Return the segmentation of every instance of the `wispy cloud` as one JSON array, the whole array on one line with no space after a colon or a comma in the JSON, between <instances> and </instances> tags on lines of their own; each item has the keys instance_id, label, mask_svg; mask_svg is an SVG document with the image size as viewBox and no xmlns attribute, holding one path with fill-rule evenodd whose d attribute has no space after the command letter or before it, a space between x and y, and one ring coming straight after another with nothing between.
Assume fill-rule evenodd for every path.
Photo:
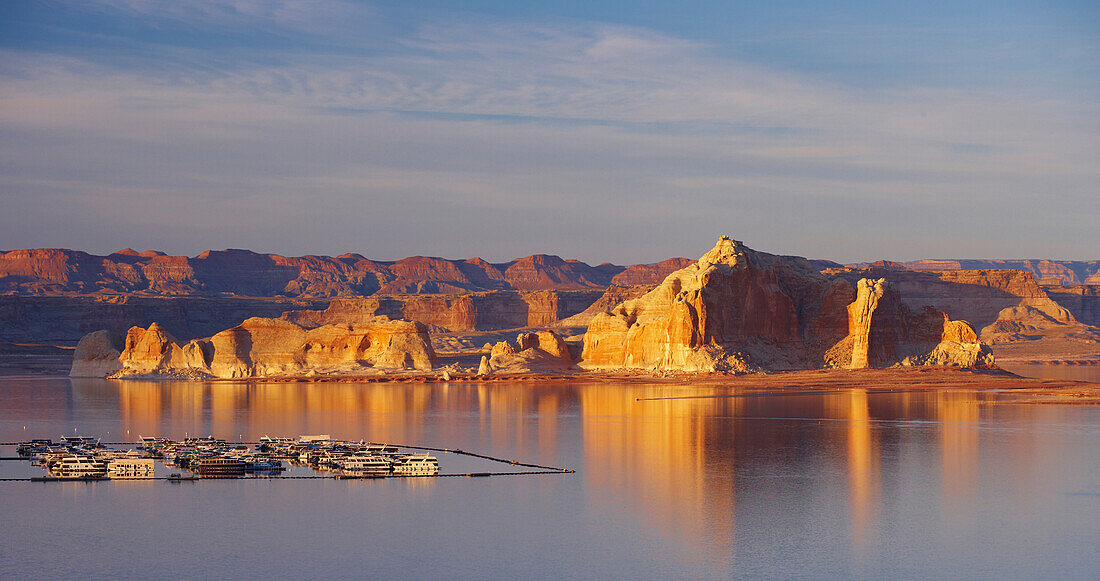
<instances>
[{"instance_id":1,"label":"wispy cloud","mask_svg":"<svg viewBox=\"0 0 1100 581\"><path fill-rule=\"evenodd\" d=\"M582 22L539 24L510 21L424 19L405 32L367 5L325 2L158 3L133 0L103 3L95 8L176 34L235 35L245 28L268 36L217 50L141 38L126 60L114 61L98 53L9 50L0 53L0 172L6 184L0 195L23 214L0 219L0 246L117 245L110 233L130 228L171 250L190 251L209 246L249 246L288 253L357 250L385 258L417 253L503 257L548 250L599 260L642 261L693 253L726 230L764 249L845 259L1033 253L1081 257L1100 242L1098 106L1055 88L1020 93L959 87L862 88L720 56L711 45L634 27ZM385 38L359 39L356 30L385 31ZM976 231L968 246L959 248L961 229ZM285 226L296 236L274 234ZM1049 204L1052 193L1065 207Z\"/></svg>"}]
</instances>

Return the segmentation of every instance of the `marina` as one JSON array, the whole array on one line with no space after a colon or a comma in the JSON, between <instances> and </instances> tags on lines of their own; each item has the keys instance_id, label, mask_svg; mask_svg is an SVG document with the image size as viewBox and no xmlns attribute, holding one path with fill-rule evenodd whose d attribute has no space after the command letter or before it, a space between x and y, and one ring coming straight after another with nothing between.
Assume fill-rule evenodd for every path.
<instances>
[{"instance_id":1,"label":"marina","mask_svg":"<svg viewBox=\"0 0 1100 581\"><path fill-rule=\"evenodd\" d=\"M26 478L6 478L1 481L68 482L97 482L115 480L165 480L176 482L204 479L284 478L361 479L454 476L479 476L573 473L570 469L536 465L459 450L335 439L326 435L302 435L296 438L262 436L257 442L233 442L213 437L188 437L179 441L161 437L140 437L137 442L104 442L99 438L81 436L31 440L1 443L0 446L15 446L17 456L3 459L27 461L45 471L45 476ZM538 470L490 472L440 473L440 464L433 452L463 455L488 461ZM158 478L155 466L158 461L167 469L186 470ZM311 469L306 473L284 474L289 468ZM124 451L121 446L137 446Z\"/></svg>"}]
</instances>

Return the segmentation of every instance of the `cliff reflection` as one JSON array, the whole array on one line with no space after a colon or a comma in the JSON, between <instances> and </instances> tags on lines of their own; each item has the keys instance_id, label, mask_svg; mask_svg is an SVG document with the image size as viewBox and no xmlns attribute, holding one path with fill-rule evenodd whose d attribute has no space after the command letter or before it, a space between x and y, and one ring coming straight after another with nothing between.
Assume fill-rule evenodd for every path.
<instances>
[{"instance_id":1,"label":"cliff reflection","mask_svg":"<svg viewBox=\"0 0 1100 581\"><path fill-rule=\"evenodd\" d=\"M198 434L254 440L263 435L331 434L342 438L470 449L498 456L576 468L592 514L614 518L656 531L684 559L708 558L714 567L736 567L737 531L773 526L770 515L755 508L776 501L799 507L812 499L847 508L828 516L806 514L796 527L828 535L838 526L849 533L840 543L858 551L882 530L883 464L893 473L939 479L941 494L958 508L977 492L981 418L994 394L938 391L894 393L862 389L802 394L761 394L721 388L626 384L425 384L283 383L261 384L73 381L74 396L118 401L120 426L110 426L111 432L178 437ZM923 465L929 445L940 454L942 474L916 473L906 467ZM825 521L840 514L844 522Z\"/></svg>"}]
</instances>

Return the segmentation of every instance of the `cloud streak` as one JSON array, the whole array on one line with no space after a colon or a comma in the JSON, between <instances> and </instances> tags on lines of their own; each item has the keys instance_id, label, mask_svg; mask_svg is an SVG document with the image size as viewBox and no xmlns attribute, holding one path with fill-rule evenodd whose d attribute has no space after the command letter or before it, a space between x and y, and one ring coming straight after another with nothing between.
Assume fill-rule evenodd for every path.
<instances>
[{"instance_id":1,"label":"cloud streak","mask_svg":"<svg viewBox=\"0 0 1100 581\"><path fill-rule=\"evenodd\" d=\"M549 250L592 260L655 261L672 254L693 256L718 233L733 234L762 249L848 260L958 256L1083 258L1099 245L1097 104L1056 87L1015 92L920 86L866 89L719 56L711 45L645 29L601 23L421 22L404 33L369 7L323 3L307 8L281 2L189 3L185 7L136 1L108 3L103 10L157 26L226 33L248 26L266 35L262 43L217 51L142 40L152 56L113 62L89 55L8 49L0 54L0 174L7 185L0 195L21 213L0 219L0 246L72 246L102 251L131 244L192 253L207 247L245 246L291 254L353 251L384 258L418 253L501 258ZM356 28L387 32L385 39L356 40Z\"/></svg>"}]
</instances>

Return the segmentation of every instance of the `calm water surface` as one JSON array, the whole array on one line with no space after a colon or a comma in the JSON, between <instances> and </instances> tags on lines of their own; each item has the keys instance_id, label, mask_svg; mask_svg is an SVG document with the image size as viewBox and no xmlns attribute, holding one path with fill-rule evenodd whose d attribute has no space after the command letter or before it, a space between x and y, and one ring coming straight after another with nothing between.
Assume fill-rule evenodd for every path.
<instances>
[{"instance_id":1,"label":"calm water surface","mask_svg":"<svg viewBox=\"0 0 1100 581\"><path fill-rule=\"evenodd\" d=\"M325 433L338 437L457 448L578 470L571 475L357 481L263 479L170 484L166 482L48 483L0 482L0 570L5 578L136 577L539 578L965 578L1096 579L1100 557L1100 407L1010 404L1012 395L973 391L872 393L857 389L815 394L765 395L721 389L619 384L233 384L113 382L56 378L0 377L0 442L77 433L116 438L210 434L231 439ZM0 462L3 477L37 474L26 462ZM468 460L441 455L443 472L468 470ZM725 397L642 401L636 398L702 395Z\"/></svg>"}]
</instances>

